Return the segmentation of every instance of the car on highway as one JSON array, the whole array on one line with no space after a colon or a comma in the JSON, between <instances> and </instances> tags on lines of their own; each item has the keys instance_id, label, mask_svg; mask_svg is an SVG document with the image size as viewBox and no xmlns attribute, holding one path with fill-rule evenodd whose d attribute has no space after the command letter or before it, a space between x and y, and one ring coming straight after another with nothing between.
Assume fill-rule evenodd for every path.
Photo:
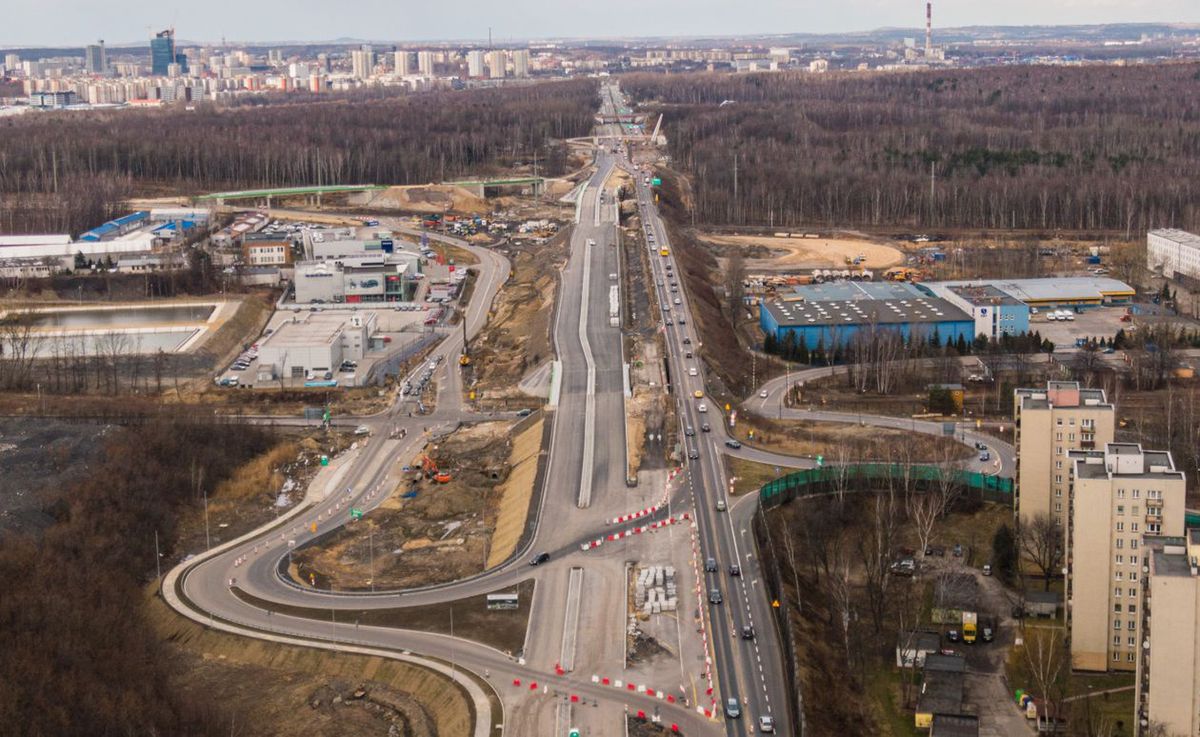
<instances>
[{"instance_id":1,"label":"car on highway","mask_svg":"<svg viewBox=\"0 0 1200 737\"><path fill-rule=\"evenodd\" d=\"M759 730L763 733L775 733L773 717L764 715L759 717Z\"/></svg>"},{"instance_id":2,"label":"car on highway","mask_svg":"<svg viewBox=\"0 0 1200 737\"><path fill-rule=\"evenodd\" d=\"M677 297L673 299L673 304L677 305L681 305L681 299Z\"/></svg>"},{"instance_id":3,"label":"car on highway","mask_svg":"<svg viewBox=\"0 0 1200 737\"><path fill-rule=\"evenodd\" d=\"M710 604L721 604L723 601L723 597L719 589L714 588L709 590L708 597Z\"/></svg>"},{"instance_id":4,"label":"car on highway","mask_svg":"<svg viewBox=\"0 0 1200 737\"><path fill-rule=\"evenodd\" d=\"M684 337L682 341L684 345L690 345L692 342L690 338L691 337Z\"/></svg>"},{"instance_id":5,"label":"car on highway","mask_svg":"<svg viewBox=\"0 0 1200 737\"><path fill-rule=\"evenodd\" d=\"M727 717L732 718L739 718L741 715L741 706L739 700L735 697L731 697L727 699L725 710Z\"/></svg>"},{"instance_id":6,"label":"car on highway","mask_svg":"<svg viewBox=\"0 0 1200 737\"><path fill-rule=\"evenodd\" d=\"M701 428L702 432L711 432L712 428L710 424L706 422L701 425Z\"/></svg>"},{"instance_id":7,"label":"car on highway","mask_svg":"<svg viewBox=\"0 0 1200 737\"><path fill-rule=\"evenodd\" d=\"M531 559L529 565L532 566L537 566L542 564L550 559L550 552L541 552Z\"/></svg>"},{"instance_id":8,"label":"car on highway","mask_svg":"<svg viewBox=\"0 0 1200 737\"><path fill-rule=\"evenodd\" d=\"M688 370L688 375L693 377L698 375L698 370L694 367L690 367Z\"/></svg>"},{"instance_id":9,"label":"car on highway","mask_svg":"<svg viewBox=\"0 0 1200 737\"><path fill-rule=\"evenodd\" d=\"M370 431L369 427L365 425L360 425L355 429L354 434L360 436L365 435L369 435Z\"/></svg>"},{"instance_id":10,"label":"car on highway","mask_svg":"<svg viewBox=\"0 0 1200 737\"><path fill-rule=\"evenodd\" d=\"M762 398L766 398L769 396L769 392L764 389L759 392L759 397Z\"/></svg>"},{"instance_id":11,"label":"car on highway","mask_svg":"<svg viewBox=\"0 0 1200 737\"><path fill-rule=\"evenodd\" d=\"M729 567L729 575L735 577L741 577L741 572L740 565L734 564Z\"/></svg>"},{"instance_id":12,"label":"car on highway","mask_svg":"<svg viewBox=\"0 0 1200 737\"><path fill-rule=\"evenodd\" d=\"M704 396L702 391L700 390L695 390L693 393L694 398L700 399Z\"/></svg>"},{"instance_id":13,"label":"car on highway","mask_svg":"<svg viewBox=\"0 0 1200 737\"><path fill-rule=\"evenodd\" d=\"M986 450L979 452L979 462L985 462L990 460L990 452Z\"/></svg>"},{"instance_id":14,"label":"car on highway","mask_svg":"<svg viewBox=\"0 0 1200 737\"><path fill-rule=\"evenodd\" d=\"M725 445L730 448L737 449L741 448L742 444L738 440L734 439L729 439L725 441Z\"/></svg>"},{"instance_id":15,"label":"car on highway","mask_svg":"<svg viewBox=\"0 0 1200 737\"><path fill-rule=\"evenodd\" d=\"M693 358L693 353L692 351L688 351L685 353L685 357L690 359Z\"/></svg>"},{"instance_id":16,"label":"car on highway","mask_svg":"<svg viewBox=\"0 0 1200 737\"><path fill-rule=\"evenodd\" d=\"M723 512L727 510L727 503L723 498L715 503L715 507L716 511Z\"/></svg>"},{"instance_id":17,"label":"car on highway","mask_svg":"<svg viewBox=\"0 0 1200 737\"><path fill-rule=\"evenodd\" d=\"M688 455L689 459L694 460L699 458L699 451L693 448L689 450Z\"/></svg>"},{"instance_id":18,"label":"car on highway","mask_svg":"<svg viewBox=\"0 0 1200 737\"><path fill-rule=\"evenodd\" d=\"M686 322L685 318L681 317L679 317L676 322L680 325L684 325L687 323Z\"/></svg>"},{"instance_id":19,"label":"car on highway","mask_svg":"<svg viewBox=\"0 0 1200 737\"><path fill-rule=\"evenodd\" d=\"M685 433L684 431L685 436L691 437L695 435L695 431L692 427L688 426L689 427L685 427Z\"/></svg>"},{"instance_id":20,"label":"car on highway","mask_svg":"<svg viewBox=\"0 0 1200 737\"><path fill-rule=\"evenodd\" d=\"M754 629L752 625L744 625L742 629L741 635L742 639L751 640L755 639L755 633Z\"/></svg>"},{"instance_id":21,"label":"car on highway","mask_svg":"<svg viewBox=\"0 0 1200 737\"><path fill-rule=\"evenodd\" d=\"M702 413L707 413L707 405L704 403L702 403L698 405L698 411Z\"/></svg>"}]
</instances>

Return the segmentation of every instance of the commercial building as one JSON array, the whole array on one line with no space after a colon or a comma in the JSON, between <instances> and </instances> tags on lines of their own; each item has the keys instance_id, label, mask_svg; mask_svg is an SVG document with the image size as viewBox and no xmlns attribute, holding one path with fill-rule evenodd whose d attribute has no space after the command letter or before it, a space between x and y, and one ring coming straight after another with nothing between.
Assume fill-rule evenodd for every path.
<instances>
[{"instance_id":1,"label":"commercial building","mask_svg":"<svg viewBox=\"0 0 1200 737\"><path fill-rule=\"evenodd\" d=\"M951 287L974 287L990 286L1030 307L1043 308L1084 308L1131 303L1136 293L1134 288L1118 280L1105 277L1057 277L1047 278L954 281L923 283L919 286L931 294L943 293Z\"/></svg>"},{"instance_id":2,"label":"commercial building","mask_svg":"<svg viewBox=\"0 0 1200 737\"><path fill-rule=\"evenodd\" d=\"M1147 552L1141 545L1144 535L1183 536L1185 520L1185 476L1175 469L1170 452L1143 450L1139 444L1107 443L1102 450L1082 450L1071 452L1073 487L1065 560L1067 572L1067 612L1073 669L1089 671L1136 670L1140 647L1141 587ZM1154 602L1155 613L1164 609Z\"/></svg>"},{"instance_id":3,"label":"commercial building","mask_svg":"<svg viewBox=\"0 0 1200 737\"><path fill-rule=\"evenodd\" d=\"M1174 279L1181 275L1194 279L1200 279L1200 236L1185 231L1173 229L1160 229L1151 231L1147 235L1147 267L1154 272L1160 271L1167 279Z\"/></svg>"},{"instance_id":4,"label":"commercial building","mask_svg":"<svg viewBox=\"0 0 1200 737\"><path fill-rule=\"evenodd\" d=\"M945 299L971 316L975 322L974 334L996 339L1004 335L1016 336L1029 332L1029 307L1015 297L991 284L948 285L941 283L925 284L935 295Z\"/></svg>"},{"instance_id":5,"label":"commercial building","mask_svg":"<svg viewBox=\"0 0 1200 737\"><path fill-rule=\"evenodd\" d=\"M1135 698L1135 720L1138 735L1149 735L1148 725L1163 728L1163 735L1195 735L1200 733L1200 577L1197 566L1200 555L1200 530L1188 529L1183 537L1145 537L1143 553L1148 571L1142 584L1141 613L1141 655L1138 659Z\"/></svg>"},{"instance_id":6,"label":"commercial building","mask_svg":"<svg viewBox=\"0 0 1200 737\"><path fill-rule=\"evenodd\" d=\"M175 76L188 73L187 57L176 50L174 29L168 29L157 33L150 41L151 69L153 75L163 77L172 76L172 66L174 66Z\"/></svg>"},{"instance_id":7,"label":"commercial building","mask_svg":"<svg viewBox=\"0 0 1200 737\"><path fill-rule=\"evenodd\" d=\"M279 233L260 233L248 233L242 236L242 244L243 264L253 267L266 266L283 266L293 263L291 238Z\"/></svg>"},{"instance_id":8,"label":"commercial building","mask_svg":"<svg viewBox=\"0 0 1200 737\"><path fill-rule=\"evenodd\" d=\"M1050 381L1044 389L1022 388L1015 390L1014 403L1015 444L1017 451L1017 466L1013 499L1016 516L1023 525L1040 515L1058 519L1065 530L1068 520L1066 514L1070 498L1070 472L1069 451L1102 448L1114 440L1115 414L1113 405L1108 403L1103 390L1081 387L1078 382Z\"/></svg>"},{"instance_id":9,"label":"commercial building","mask_svg":"<svg viewBox=\"0 0 1200 737\"><path fill-rule=\"evenodd\" d=\"M974 338L975 323L972 317L946 300L929 295L913 285L893 282L864 282L845 281L795 287L793 291L760 304L760 325L764 333L780 343L790 340L805 344L810 350L821 346L830 348L847 346L861 332L893 331L905 340L937 341L939 345L956 343L960 338L969 342Z\"/></svg>"},{"instance_id":10,"label":"commercial building","mask_svg":"<svg viewBox=\"0 0 1200 737\"><path fill-rule=\"evenodd\" d=\"M307 261L296 264L294 279L295 299L297 303L346 303L411 301L422 276L419 271L419 259L412 254L381 254L373 256L364 256L327 261Z\"/></svg>"},{"instance_id":11,"label":"commercial building","mask_svg":"<svg viewBox=\"0 0 1200 737\"><path fill-rule=\"evenodd\" d=\"M375 332L375 315L371 312L350 314L331 312L318 313L307 312L297 314L260 342L258 360L258 374L295 379L322 375L326 372L335 372L344 361L360 361L368 349L370 336Z\"/></svg>"}]
</instances>

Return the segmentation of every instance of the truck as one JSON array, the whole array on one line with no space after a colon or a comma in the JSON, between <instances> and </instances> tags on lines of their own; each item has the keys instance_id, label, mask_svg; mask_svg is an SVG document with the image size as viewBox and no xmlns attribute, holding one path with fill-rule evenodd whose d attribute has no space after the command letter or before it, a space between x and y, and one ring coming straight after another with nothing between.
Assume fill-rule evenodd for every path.
<instances>
[{"instance_id":1,"label":"truck","mask_svg":"<svg viewBox=\"0 0 1200 737\"><path fill-rule=\"evenodd\" d=\"M963 610L962 615L962 634L964 643L971 644L975 643L977 638L978 624L977 612Z\"/></svg>"}]
</instances>

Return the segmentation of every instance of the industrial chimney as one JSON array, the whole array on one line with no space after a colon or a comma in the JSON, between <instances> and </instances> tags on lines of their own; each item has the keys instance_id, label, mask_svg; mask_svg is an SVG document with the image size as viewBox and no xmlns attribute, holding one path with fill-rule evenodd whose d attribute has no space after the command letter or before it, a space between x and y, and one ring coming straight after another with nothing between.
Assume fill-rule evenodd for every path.
<instances>
[{"instance_id":1,"label":"industrial chimney","mask_svg":"<svg viewBox=\"0 0 1200 737\"><path fill-rule=\"evenodd\" d=\"M927 2L926 13L926 28L925 51L925 58L931 58L933 53L932 42L932 1Z\"/></svg>"}]
</instances>

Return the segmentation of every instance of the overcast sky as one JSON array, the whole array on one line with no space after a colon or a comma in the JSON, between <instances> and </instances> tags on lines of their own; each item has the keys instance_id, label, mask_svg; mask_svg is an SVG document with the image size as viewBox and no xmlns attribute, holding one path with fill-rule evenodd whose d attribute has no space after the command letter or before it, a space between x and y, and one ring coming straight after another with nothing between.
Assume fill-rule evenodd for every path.
<instances>
[{"instance_id":1,"label":"overcast sky","mask_svg":"<svg viewBox=\"0 0 1200 737\"><path fill-rule=\"evenodd\" d=\"M593 0L452 0L448 2L401 0L135 0L4 0L0 20L0 46L79 45L102 38L112 45L148 39L148 30L175 25L179 38L191 41L251 41L328 40L345 37L379 40L484 39L490 25L496 40L556 37L595 37L812 32L817 33L868 30L885 26L923 27L924 0L634 0L630 2L597 2ZM936 26L993 25L1086 24L1120 22L1200 22L1200 0L934 0L934 22Z\"/></svg>"}]
</instances>

